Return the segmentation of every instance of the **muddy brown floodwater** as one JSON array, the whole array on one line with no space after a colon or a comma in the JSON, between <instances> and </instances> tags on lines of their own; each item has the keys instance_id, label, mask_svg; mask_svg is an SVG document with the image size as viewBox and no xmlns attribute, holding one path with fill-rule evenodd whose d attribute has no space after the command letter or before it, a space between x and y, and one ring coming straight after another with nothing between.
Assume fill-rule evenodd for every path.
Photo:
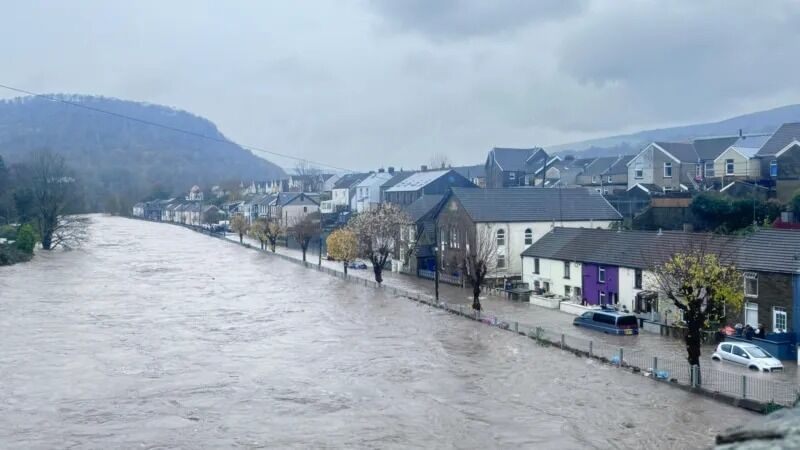
<instances>
[{"instance_id":1,"label":"muddy brown floodwater","mask_svg":"<svg viewBox=\"0 0 800 450\"><path fill-rule=\"evenodd\" d=\"M40 254L30 263L0 269L0 320L2 344L0 355L0 448L320 448L695 448L711 446L715 432L756 419L755 415L554 349L540 347L529 339L353 284L259 253L169 225L93 215L90 240L81 250Z\"/></svg>"}]
</instances>

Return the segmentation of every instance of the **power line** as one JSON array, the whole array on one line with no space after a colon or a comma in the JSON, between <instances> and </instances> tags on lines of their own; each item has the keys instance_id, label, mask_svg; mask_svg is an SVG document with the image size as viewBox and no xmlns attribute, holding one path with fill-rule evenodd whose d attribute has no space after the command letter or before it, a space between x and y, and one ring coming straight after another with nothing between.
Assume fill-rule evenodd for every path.
<instances>
[{"instance_id":1,"label":"power line","mask_svg":"<svg viewBox=\"0 0 800 450\"><path fill-rule=\"evenodd\" d=\"M37 93L14 87L8 85L0 84L0 87L11 91L45 99L50 101L84 109L147 125L185 134L212 141L231 145L235 145L254 152L258 152L302 162L312 163L316 165L347 172L356 172L356 171L304 158L294 156L249 145L237 144L232 141L202 134L195 132L134 117L74 102L53 96Z\"/></svg>"}]
</instances>

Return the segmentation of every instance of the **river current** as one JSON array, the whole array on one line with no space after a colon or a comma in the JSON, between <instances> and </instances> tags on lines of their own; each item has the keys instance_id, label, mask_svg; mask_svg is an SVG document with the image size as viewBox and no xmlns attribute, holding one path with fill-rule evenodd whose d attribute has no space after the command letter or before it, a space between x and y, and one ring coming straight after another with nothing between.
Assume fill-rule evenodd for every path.
<instances>
[{"instance_id":1,"label":"river current","mask_svg":"<svg viewBox=\"0 0 800 450\"><path fill-rule=\"evenodd\" d=\"M698 448L712 446L715 433L757 418L753 414L554 349L541 347L529 339L316 272L282 260L174 226L93 215L90 240L76 251L39 252L31 263L0 268L0 448L634 448Z\"/></svg>"}]
</instances>

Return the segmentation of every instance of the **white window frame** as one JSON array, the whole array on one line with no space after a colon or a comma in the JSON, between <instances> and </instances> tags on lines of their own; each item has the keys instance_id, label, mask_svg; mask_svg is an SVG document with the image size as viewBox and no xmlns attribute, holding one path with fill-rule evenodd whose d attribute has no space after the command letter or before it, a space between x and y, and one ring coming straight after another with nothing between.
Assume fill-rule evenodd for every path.
<instances>
[{"instance_id":1,"label":"white window frame","mask_svg":"<svg viewBox=\"0 0 800 450\"><path fill-rule=\"evenodd\" d=\"M774 306L773 309L773 332L779 333L783 333L787 332L788 328L788 315L786 307L782 307ZM778 327L778 317L782 315L783 327Z\"/></svg>"},{"instance_id":2,"label":"white window frame","mask_svg":"<svg viewBox=\"0 0 800 450\"><path fill-rule=\"evenodd\" d=\"M712 162L706 162L705 165L704 171L704 175L706 178L713 177L715 176L714 163Z\"/></svg>"},{"instance_id":3,"label":"white window frame","mask_svg":"<svg viewBox=\"0 0 800 450\"><path fill-rule=\"evenodd\" d=\"M564 277L562 278L566 279L570 279L571 277L571 269L570 264L567 260L563 263Z\"/></svg>"},{"instance_id":4,"label":"white window frame","mask_svg":"<svg viewBox=\"0 0 800 450\"><path fill-rule=\"evenodd\" d=\"M598 303L601 305L607 304L605 301L607 298L605 291L600 290L599 292L598 299Z\"/></svg>"},{"instance_id":5,"label":"white window frame","mask_svg":"<svg viewBox=\"0 0 800 450\"><path fill-rule=\"evenodd\" d=\"M671 162L665 162L663 168L663 177L666 178L672 178L672 173L673 169L672 164ZM669 168L669 174L668 176L667 172Z\"/></svg>"},{"instance_id":6,"label":"white window frame","mask_svg":"<svg viewBox=\"0 0 800 450\"><path fill-rule=\"evenodd\" d=\"M610 175L608 175L607 178L607 183L613 183L613 177Z\"/></svg>"},{"instance_id":7,"label":"white window frame","mask_svg":"<svg viewBox=\"0 0 800 450\"><path fill-rule=\"evenodd\" d=\"M507 178L511 181L516 181L516 172L509 172L509 177Z\"/></svg>"},{"instance_id":8,"label":"white window frame","mask_svg":"<svg viewBox=\"0 0 800 450\"><path fill-rule=\"evenodd\" d=\"M534 269L533 273L536 274L540 274L540 262L539 258L534 258Z\"/></svg>"},{"instance_id":9,"label":"white window frame","mask_svg":"<svg viewBox=\"0 0 800 450\"><path fill-rule=\"evenodd\" d=\"M758 326L758 303L750 302L746 302L744 310L744 319L745 325L749 324L755 328ZM755 320L751 323L747 321L749 312L755 314Z\"/></svg>"},{"instance_id":10,"label":"white window frame","mask_svg":"<svg viewBox=\"0 0 800 450\"><path fill-rule=\"evenodd\" d=\"M735 171L735 163L734 159L726 159L725 162L725 171L726 175L734 175Z\"/></svg>"},{"instance_id":11,"label":"white window frame","mask_svg":"<svg viewBox=\"0 0 800 450\"><path fill-rule=\"evenodd\" d=\"M505 230L501 228L496 231L496 242L498 249L499 247L503 247L505 246L506 238Z\"/></svg>"},{"instance_id":12,"label":"white window frame","mask_svg":"<svg viewBox=\"0 0 800 450\"><path fill-rule=\"evenodd\" d=\"M772 177L777 177L778 175L778 164L777 160L772 160L770 161L769 170L769 176ZM773 167L774 169L774 174L773 171Z\"/></svg>"},{"instance_id":13,"label":"white window frame","mask_svg":"<svg viewBox=\"0 0 800 450\"><path fill-rule=\"evenodd\" d=\"M598 283L605 283L606 281L606 271L604 266L598 266Z\"/></svg>"},{"instance_id":14,"label":"white window frame","mask_svg":"<svg viewBox=\"0 0 800 450\"><path fill-rule=\"evenodd\" d=\"M565 285L564 288L564 296L567 298L572 298L572 287L568 285Z\"/></svg>"},{"instance_id":15,"label":"white window frame","mask_svg":"<svg viewBox=\"0 0 800 450\"><path fill-rule=\"evenodd\" d=\"M591 182L594 184L597 183L597 176L592 176Z\"/></svg>"},{"instance_id":16,"label":"white window frame","mask_svg":"<svg viewBox=\"0 0 800 450\"><path fill-rule=\"evenodd\" d=\"M497 254L497 269L501 269L501 270L506 268L506 262L505 255L501 254Z\"/></svg>"},{"instance_id":17,"label":"white window frame","mask_svg":"<svg viewBox=\"0 0 800 450\"><path fill-rule=\"evenodd\" d=\"M637 179L643 179L643 164L641 163L636 163L634 166L634 178Z\"/></svg>"},{"instance_id":18,"label":"white window frame","mask_svg":"<svg viewBox=\"0 0 800 450\"><path fill-rule=\"evenodd\" d=\"M527 228L524 232L524 241L525 245L532 245L533 241L533 233L531 228Z\"/></svg>"},{"instance_id":19,"label":"white window frame","mask_svg":"<svg viewBox=\"0 0 800 450\"><path fill-rule=\"evenodd\" d=\"M744 293L745 297L752 298L758 298L758 274L754 272L745 272L743 275L743 279L744 287L743 285ZM755 280L755 293L748 293L747 287L748 285L748 280Z\"/></svg>"}]
</instances>

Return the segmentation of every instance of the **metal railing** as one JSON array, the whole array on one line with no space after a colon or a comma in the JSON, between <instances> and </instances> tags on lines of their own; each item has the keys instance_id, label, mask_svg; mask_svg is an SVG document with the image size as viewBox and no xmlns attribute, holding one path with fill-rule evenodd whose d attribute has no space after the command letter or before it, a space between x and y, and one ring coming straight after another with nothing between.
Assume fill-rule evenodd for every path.
<instances>
[{"instance_id":1,"label":"metal railing","mask_svg":"<svg viewBox=\"0 0 800 450\"><path fill-rule=\"evenodd\" d=\"M264 251L269 254L292 263L300 264L338 278L367 287L379 289L464 317L528 337L542 344L554 347L580 355L596 359L617 367L630 370L666 384L686 387L732 401L744 399L762 403L764 413L777 406L792 407L800 403L800 385L773 380L753 374L743 374L723 371L707 366L690 366L687 361L659 357L641 350L630 349L550 330L544 327L512 320L494 315L473 311L469 305L458 303L437 302L432 295L424 294L397 287L384 285L363 277L345 275L342 271L308 262L303 262L289 255ZM239 243L217 235L213 235L231 243ZM256 249L245 243L245 247Z\"/></svg>"}]
</instances>

